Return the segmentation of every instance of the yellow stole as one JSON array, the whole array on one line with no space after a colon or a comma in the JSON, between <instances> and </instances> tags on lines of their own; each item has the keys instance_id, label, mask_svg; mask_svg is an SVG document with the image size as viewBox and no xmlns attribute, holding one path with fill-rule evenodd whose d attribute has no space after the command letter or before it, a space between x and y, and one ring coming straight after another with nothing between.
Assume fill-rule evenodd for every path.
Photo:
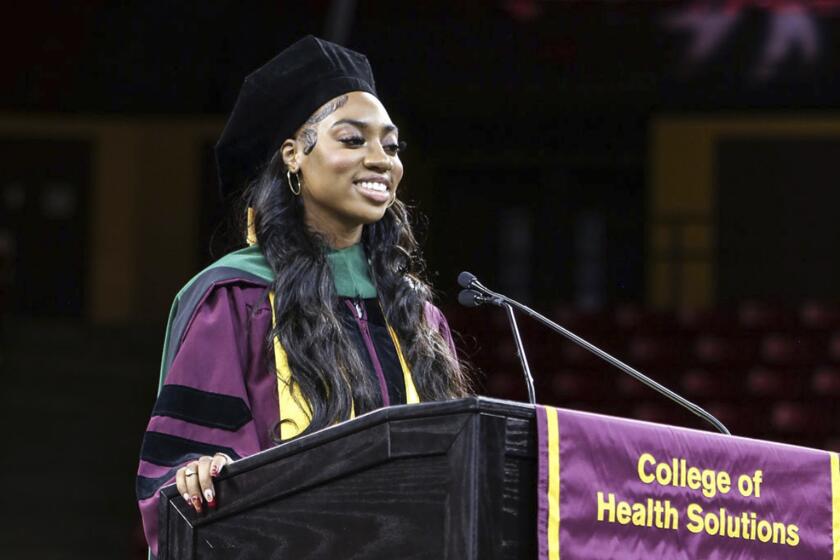
<instances>
[{"instance_id":1,"label":"yellow stole","mask_svg":"<svg viewBox=\"0 0 840 560\"><path fill-rule=\"evenodd\" d=\"M275 365L277 380L281 440L285 441L294 438L304 431L310 423L312 415L310 406L305 400L298 385L293 381L287 355L278 338L274 337L274 345ZM403 374L406 393L406 404L419 404L420 400L407 363L405 359L395 332L391 326L387 325L388 330L395 347ZM253 208L247 208L247 230L246 241L250 246L257 242L255 227L255 218ZM269 296L272 315L272 326L276 328L275 294L270 291ZM351 402L351 418L355 418L355 412Z\"/></svg>"},{"instance_id":2,"label":"yellow stole","mask_svg":"<svg viewBox=\"0 0 840 560\"><path fill-rule=\"evenodd\" d=\"M275 363L277 379L280 425L280 436L283 441L291 439L303 432L310 423L312 415L310 406L305 400L298 385L294 383L288 361L287 354L276 336L274 342ZM387 325L388 330L395 347L403 374L406 393L406 403L410 404L419 403L420 400L407 363L405 359L395 332L391 326ZM275 294L270 292L269 297L272 313L272 325L276 327ZM355 417L355 410L351 408L351 418Z\"/></svg>"}]
</instances>

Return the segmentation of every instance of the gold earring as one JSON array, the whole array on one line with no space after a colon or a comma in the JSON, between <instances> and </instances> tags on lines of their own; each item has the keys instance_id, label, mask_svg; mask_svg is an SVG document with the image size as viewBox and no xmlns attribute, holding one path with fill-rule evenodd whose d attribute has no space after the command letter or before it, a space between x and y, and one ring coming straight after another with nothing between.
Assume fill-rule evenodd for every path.
<instances>
[{"instance_id":1,"label":"gold earring","mask_svg":"<svg viewBox=\"0 0 840 560\"><path fill-rule=\"evenodd\" d=\"M293 173L296 179L297 185L296 189L295 187L291 177L292 177L291 171L287 169L287 181L290 189L292 193L296 196L300 195L301 189L301 185L300 178L297 172Z\"/></svg>"}]
</instances>

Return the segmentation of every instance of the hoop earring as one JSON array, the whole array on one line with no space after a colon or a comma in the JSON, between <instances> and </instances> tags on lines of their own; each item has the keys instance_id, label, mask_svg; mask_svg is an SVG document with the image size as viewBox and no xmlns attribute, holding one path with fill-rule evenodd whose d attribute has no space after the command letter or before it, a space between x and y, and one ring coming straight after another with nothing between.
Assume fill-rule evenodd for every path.
<instances>
[{"instance_id":1,"label":"hoop earring","mask_svg":"<svg viewBox=\"0 0 840 560\"><path fill-rule=\"evenodd\" d=\"M296 196L300 195L301 189L301 185L300 178L297 171L294 173L297 183L296 189L292 180L292 175L290 170L287 170L287 180L291 193Z\"/></svg>"}]
</instances>

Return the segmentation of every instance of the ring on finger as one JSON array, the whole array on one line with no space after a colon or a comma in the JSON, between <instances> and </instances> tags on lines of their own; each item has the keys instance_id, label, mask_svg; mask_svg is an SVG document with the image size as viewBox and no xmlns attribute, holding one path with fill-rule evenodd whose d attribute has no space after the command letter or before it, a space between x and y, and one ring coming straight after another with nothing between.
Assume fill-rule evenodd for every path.
<instances>
[{"instance_id":1,"label":"ring on finger","mask_svg":"<svg viewBox=\"0 0 840 560\"><path fill-rule=\"evenodd\" d=\"M185 476L188 477L194 476L197 474L194 470L190 468L186 468L185 471Z\"/></svg>"}]
</instances>

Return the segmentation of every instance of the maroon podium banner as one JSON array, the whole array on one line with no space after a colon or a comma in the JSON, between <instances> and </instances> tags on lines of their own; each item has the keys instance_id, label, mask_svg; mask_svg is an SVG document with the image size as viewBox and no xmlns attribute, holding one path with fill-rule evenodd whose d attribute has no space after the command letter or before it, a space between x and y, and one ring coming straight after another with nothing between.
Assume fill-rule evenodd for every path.
<instances>
[{"instance_id":1,"label":"maroon podium banner","mask_svg":"<svg viewBox=\"0 0 840 560\"><path fill-rule=\"evenodd\" d=\"M539 449L538 506L539 560L626 559L785 559L840 560L840 464L836 453L707 432L540 406L537 410Z\"/></svg>"}]
</instances>

